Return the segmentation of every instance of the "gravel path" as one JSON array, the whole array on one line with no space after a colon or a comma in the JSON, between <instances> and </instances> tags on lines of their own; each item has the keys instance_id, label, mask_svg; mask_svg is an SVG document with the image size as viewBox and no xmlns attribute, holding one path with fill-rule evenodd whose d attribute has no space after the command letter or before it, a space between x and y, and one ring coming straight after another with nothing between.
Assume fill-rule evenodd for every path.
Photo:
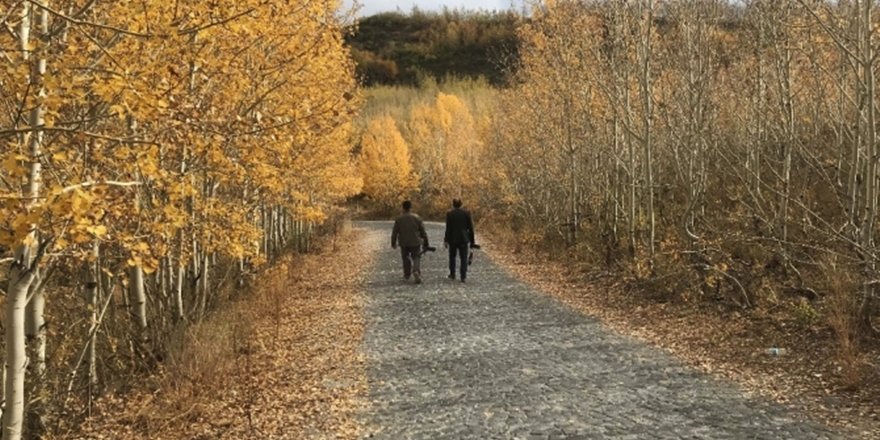
<instances>
[{"instance_id":1,"label":"gravel path","mask_svg":"<svg viewBox=\"0 0 880 440\"><path fill-rule=\"evenodd\" d=\"M358 225L370 231L369 245L380 249L366 292L366 330L364 347L367 363L371 404L363 416L368 438L397 439L821 439L842 437L776 405L748 398L735 386L691 370L662 351L613 332L593 318L578 313L523 284L491 262L485 254L478 254L466 284L447 279L446 253L442 249L422 259L423 285L403 282L398 252L390 248L391 222L365 222ZM432 244L442 245L443 225L428 224Z\"/></svg>"}]
</instances>

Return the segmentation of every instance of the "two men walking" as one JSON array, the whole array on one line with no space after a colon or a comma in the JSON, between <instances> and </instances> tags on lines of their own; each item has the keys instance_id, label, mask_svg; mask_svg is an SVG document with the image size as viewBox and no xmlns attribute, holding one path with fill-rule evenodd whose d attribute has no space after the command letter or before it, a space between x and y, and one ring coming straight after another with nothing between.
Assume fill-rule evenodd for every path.
<instances>
[{"instance_id":1,"label":"two men walking","mask_svg":"<svg viewBox=\"0 0 880 440\"><path fill-rule=\"evenodd\" d=\"M392 247L396 249L400 245L405 280L409 280L412 275L416 284L421 284L420 259L423 252L429 249L429 243L422 219L416 214L412 212L412 204L409 200L403 203L404 212L395 221L391 236ZM444 246L449 252L449 279L455 279L456 275L457 260L460 260L460 280L465 283L467 276L469 247L477 247L475 243L473 222L470 213L462 208L462 203L460 199L453 199L453 209L446 214L446 229L444 237Z\"/></svg>"}]
</instances>

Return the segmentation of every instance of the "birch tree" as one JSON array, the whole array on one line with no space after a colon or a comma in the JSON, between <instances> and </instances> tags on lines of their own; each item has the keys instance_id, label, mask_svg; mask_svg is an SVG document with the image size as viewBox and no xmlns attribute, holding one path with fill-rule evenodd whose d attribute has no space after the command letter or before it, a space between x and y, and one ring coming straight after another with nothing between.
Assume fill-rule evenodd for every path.
<instances>
[{"instance_id":1,"label":"birch tree","mask_svg":"<svg viewBox=\"0 0 880 440\"><path fill-rule=\"evenodd\" d=\"M2 70L0 77L0 162L0 251L0 259L11 263L7 274L4 438L18 438L63 423L55 410L66 404L59 389L50 387L26 397L25 375L31 388L65 382L69 391L77 390L79 366L87 365L88 398L101 386L95 365L118 355L110 352L127 333L103 334L102 329L116 332L130 322L136 339L170 333L187 318L199 319L223 297L225 279L215 275L216 268L234 260L242 271L253 270L281 253L294 237L288 224L300 222L302 235L327 218L332 206L361 190L352 153L351 119L360 103L353 65L342 38L344 24L336 1L322 0L294 5L260 1L228 2L77 2L61 0L16 2L0 8L5 31L0 38ZM75 306L79 318L56 309L56 316L44 318L44 300ZM99 377L116 381L134 365L114 364ZM126 281L129 291L121 295L101 278ZM47 320L68 332L65 339L45 332ZM272 257L253 244L265 236L272 242ZM117 314L109 304L122 298L130 313ZM255 213L270 211L273 221L263 224ZM22 422L29 403L34 410L31 424ZM142 355L159 355L166 347L154 346ZM154 360L132 356L127 362L151 364ZM48 366L45 353L55 351L57 361ZM88 275L67 277L86 268ZM78 286L70 286L65 279L77 279ZM100 259L93 255L101 242Z\"/></svg>"},{"instance_id":2,"label":"birch tree","mask_svg":"<svg viewBox=\"0 0 880 440\"><path fill-rule=\"evenodd\" d=\"M42 331L43 296L39 289L39 267L42 251L48 245L40 235L34 219L36 203L42 192L42 170L40 160L43 150L44 101L46 97L43 81L47 66L46 53L49 49L49 23L45 2L22 2L20 6L20 17L18 35L21 50L19 63L30 72L23 78L28 88L36 91L23 99L22 105L30 109L25 128L18 137L18 154L8 163L6 171L23 183L19 192L24 208L20 216L14 220L17 232L9 243L13 250L13 259L8 277L5 328L5 404L3 412L3 439L18 439L22 437L25 399L26 335L27 311L30 316L30 330L35 342L35 359L38 375L45 370L45 338ZM32 291L37 294L31 299L33 305L28 309L29 295ZM14 183L10 190L15 192Z\"/></svg>"}]
</instances>

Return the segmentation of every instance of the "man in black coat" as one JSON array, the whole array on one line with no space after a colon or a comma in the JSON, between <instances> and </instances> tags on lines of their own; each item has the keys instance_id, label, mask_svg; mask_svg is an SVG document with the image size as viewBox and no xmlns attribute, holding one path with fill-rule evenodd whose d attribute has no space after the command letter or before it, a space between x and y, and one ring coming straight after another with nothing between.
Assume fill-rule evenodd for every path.
<instances>
[{"instance_id":1,"label":"man in black coat","mask_svg":"<svg viewBox=\"0 0 880 440\"><path fill-rule=\"evenodd\" d=\"M444 245L449 251L449 266L450 272L448 276L451 279L455 279L456 265L457 256L460 260L460 281L465 282L467 277L468 259L468 249L475 244L473 222L470 213L466 210L462 209L462 201L459 199L453 199L453 209L446 214L446 225L444 241Z\"/></svg>"}]
</instances>

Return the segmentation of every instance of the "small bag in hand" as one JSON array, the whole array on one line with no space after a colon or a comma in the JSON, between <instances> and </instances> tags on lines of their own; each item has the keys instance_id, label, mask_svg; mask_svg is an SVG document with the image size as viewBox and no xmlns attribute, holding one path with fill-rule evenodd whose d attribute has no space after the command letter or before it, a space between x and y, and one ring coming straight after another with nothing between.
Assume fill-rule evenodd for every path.
<instances>
[{"instance_id":1,"label":"small bag in hand","mask_svg":"<svg viewBox=\"0 0 880 440\"><path fill-rule=\"evenodd\" d=\"M474 250L479 248L480 250L481 246L475 243L470 245L470 250L468 258L468 263L467 261L468 266L472 265L474 256Z\"/></svg>"}]
</instances>

